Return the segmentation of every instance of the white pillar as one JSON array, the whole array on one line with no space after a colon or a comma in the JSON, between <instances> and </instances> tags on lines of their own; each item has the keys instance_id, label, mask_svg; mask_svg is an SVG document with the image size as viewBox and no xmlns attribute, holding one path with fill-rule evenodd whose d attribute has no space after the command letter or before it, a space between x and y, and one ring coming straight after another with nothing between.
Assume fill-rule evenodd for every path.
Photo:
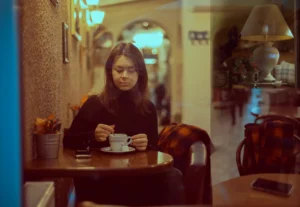
<instances>
[{"instance_id":1,"label":"white pillar","mask_svg":"<svg viewBox=\"0 0 300 207\"><path fill-rule=\"evenodd\" d=\"M210 35L210 11L196 12L192 11L193 6L200 6L209 7L211 3L207 0L203 1L193 0L182 0L182 36L183 50L182 54L183 58L183 72L182 95L182 123L194 125L206 130L210 135L211 113L211 61L211 40L209 39L208 43L203 42L200 44L195 44L193 45L189 38L189 31L208 32L208 38Z\"/></svg>"}]
</instances>

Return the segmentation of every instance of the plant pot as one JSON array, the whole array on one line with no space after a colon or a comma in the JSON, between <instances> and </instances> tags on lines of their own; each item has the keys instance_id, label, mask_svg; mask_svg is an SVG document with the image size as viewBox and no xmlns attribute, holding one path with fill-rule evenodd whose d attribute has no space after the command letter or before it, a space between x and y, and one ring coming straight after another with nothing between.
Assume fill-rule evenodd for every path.
<instances>
[{"instance_id":1,"label":"plant pot","mask_svg":"<svg viewBox=\"0 0 300 207\"><path fill-rule=\"evenodd\" d=\"M57 133L59 134L37 134L36 137L36 146L37 156L38 158L47 159L57 159L58 157L60 145L60 141L61 133Z\"/></svg>"}]
</instances>

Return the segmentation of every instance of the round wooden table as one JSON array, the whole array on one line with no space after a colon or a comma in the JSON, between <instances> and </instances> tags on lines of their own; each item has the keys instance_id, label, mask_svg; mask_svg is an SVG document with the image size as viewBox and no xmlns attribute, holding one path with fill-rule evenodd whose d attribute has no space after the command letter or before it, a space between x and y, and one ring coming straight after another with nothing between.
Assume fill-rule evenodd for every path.
<instances>
[{"instance_id":1,"label":"round wooden table","mask_svg":"<svg viewBox=\"0 0 300 207\"><path fill-rule=\"evenodd\" d=\"M243 176L226 181L213 186L213 205L236 206L300 206L300 174L256 174L254 175ZM251 188L251 182L257 178L263 178L276 181L293 184L294 188L292 194L288 197L283 197L264 192L256 191Z\"/></svg>"},{"instance_id":2,"label":"round wooden table","mask_svg":"<svg viewBox=\"0 0 300 207\"><path fill-rule=\"evenodd\" d=\"M34 176L45 177L68 177L89 176L98 175L96 176L115 175L148 175L163 172L169 169L173 166L173 160L172 156L162 152L154 151L137 152L137 151L125 154L112 154L104 153L99 150L93 149L91 153L92 157L88 159L77 159L74 157L75 153L73 150L67 149L61 149L59 155L58 159L34 159L24 163L24 167L25 175L30 177Z\"/></svg>"}]
</instances>

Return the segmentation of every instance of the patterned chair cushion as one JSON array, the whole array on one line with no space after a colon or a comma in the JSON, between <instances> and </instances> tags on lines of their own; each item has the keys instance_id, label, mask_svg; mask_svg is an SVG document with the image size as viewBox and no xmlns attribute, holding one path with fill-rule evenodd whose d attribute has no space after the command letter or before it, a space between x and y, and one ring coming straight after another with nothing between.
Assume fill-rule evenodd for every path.
<instances>
[{"instance_id":1,"label":"patterned chair cushion","mask_svg":"<svg viewBox=\"0 0 300 207\"><path fill-rule=\"evenodd\" d=\"M159 136L159 140L158 144L159 150L167 153L171 155L176 158L178 158L188 154L190 146L195 142L200 140L201 141L208 147L208 150L211 154L211 149L213 149L213 145L212 144L209 136L206 131L198 127L185 124L178 124L174 123L164 127L162 131L160 132Z\"/></svg>"},{"instance_id":2,"label":"patterned chair cushion","mask_svg":"<svg viewBox=\"0 0 300 207\"><path fill-rule=\"evenodd\" d=\"M270 121L260 124L249 124L245 125L245 135L246 141L244 150L243 165L248 173L248 174L255 173L277 173L282 172L287 173L291 173L294 171L295 163L295 158L294 153L295 143L293 134L294 132L294 127L292 124L280 121Z\"/></svg>"}]
</instances>

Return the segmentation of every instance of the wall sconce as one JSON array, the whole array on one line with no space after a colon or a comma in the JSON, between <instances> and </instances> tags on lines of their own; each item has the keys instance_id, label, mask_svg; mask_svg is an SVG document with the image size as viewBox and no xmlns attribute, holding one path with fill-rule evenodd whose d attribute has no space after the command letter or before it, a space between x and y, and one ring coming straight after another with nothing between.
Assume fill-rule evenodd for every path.
<instances>
[{"instance_id":1,"label":"wall sconce","mask_svg":"<svg viewBox=\"0 0 300 207\"><path fill-rule=\"evenodd\" d=\"M102 24L103 21L105 16L105 12L100 10L91 10L93 11L86 10L86 19L87 23L89 26L93 26L97 24Z\"/></svg>"},{"instance_id":2,"label":"wall sconce","mask_svg":"<svg viewBox=\"0 0 300 207\"><path fill-rule=\"evenodd\" d=\"M91 19L94 24L100 24L102 23L105 16L105 12L103 11L98 10L95 10L90 12L91 14Z\"/></svg>"},{"instance_id":3,"label":"wall sconce","mask_svg":"<svg viewBox=\"0 0 300 207\"><path fill-rule=\"evenodd\" d=\"M99 5L100 1L101 0L85 0L87 5L90 6L94 6Z\"/></svg>"},{"instance_id":4,"label":"wall sconce","mask_svg":"<svg viewBox=\"0 0 300 207\"><path fill-rule=\"evenodd\" d=\"M96 6L99 5L100 0L80 0L80 7L83 9L87 9L92 6Z\"/></svg>"},{"instance_id":5,"label":"wall sconce","mask_svg":"<svg viewBox=\"0 0 300 207\"><path fill-rule=\"evenodd\" d=\"M85 4L84 0L80 0L80 8L83 9L88 9L88 7L86 3Z\"/></svg>"}]
</instances>

